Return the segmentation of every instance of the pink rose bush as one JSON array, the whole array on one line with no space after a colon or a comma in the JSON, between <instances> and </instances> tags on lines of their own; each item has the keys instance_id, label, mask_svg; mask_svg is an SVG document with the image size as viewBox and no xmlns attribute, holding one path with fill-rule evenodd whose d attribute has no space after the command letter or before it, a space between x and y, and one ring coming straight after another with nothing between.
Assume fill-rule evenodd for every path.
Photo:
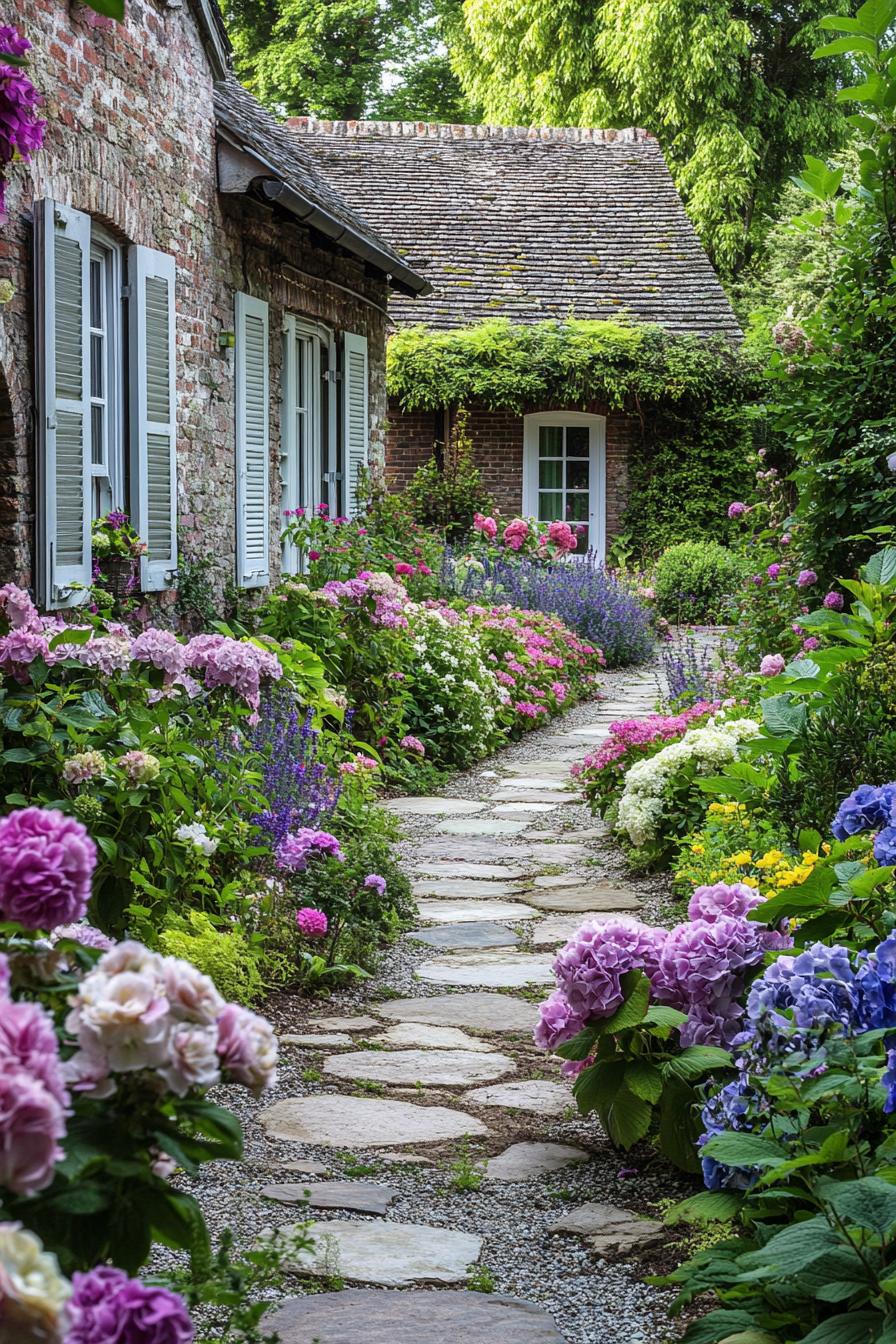
<instances>
[{"instance_id":1,"label":"pink rose bush","mask_svg":"<svg viewBox=\"0 0 896 1344\"><path fill-rule=\"evenodd\" d=\"M653 755L671 742L679 741L690 728L703 724L721 707L718 702L700 701L676 714L653 714L636 719L614 721L610 726L608 737L602 746L571 766L571 774L582 785L585 796L593 809L603 810L621 794L627 770L637 761Z\"/></svg>"}]
</instances>

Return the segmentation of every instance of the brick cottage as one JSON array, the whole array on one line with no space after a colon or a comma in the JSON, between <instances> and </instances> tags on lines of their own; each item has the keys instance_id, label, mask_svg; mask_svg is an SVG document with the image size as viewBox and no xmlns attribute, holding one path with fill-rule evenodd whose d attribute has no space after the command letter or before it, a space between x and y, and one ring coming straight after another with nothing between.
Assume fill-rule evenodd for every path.
<instances>
[{"instance_id":1,"label":"brick cottage","mask_svg":"<svg viewBox=\"0 0 896 1344\"><path fill-rule=\"evenodd\" d=\"M45 96L46 137L31 163L11 166L7 190L8 215L0 231L0 414L0 579L25 583L50 609L79 602L91 574L90 523L114 507L129 513L149 549L140 573L143 591L175 591L179 567L209 560L218 593L229 580L244 588L264 587L296 559L280 553L281 510L325 502L336 512L352 511L358 468L382 454L386 406L384 358L389 290L420 298L430 287L348 203L298 140L270 117L230 74L228 45L215 0L128 0L125 22L112 23L72 0L20 0L15 19L33 45L29 74Z\"/></svg>"},{"instance_id":2,"label":"brick cottage","mask_svg":"<svg viewBox=\"0 0 896 1344\"><path fill-rule=\"evenodd\" d=\"M450 331L496 316L527 324L567 318L628 318L662 325L672 332L739 339L740 331L730 304L685 212L656 140L644 131L469 126L378 122L321 122L298 117L286 123L332 183L432 285L432 296L396 295L389 309L397 323ZM532 405L522 414L470 406L469 428L484 481L504 514L525 513L546 521L562 516L588 527L588 541L601 556L617 529L629 495L629 464L642 443L640 422L595 400L578 405ZM386 463L391 483L400 488L446 436L457 407L427 413L405 412L390 403Z\"/></svg>"}]
</instances>

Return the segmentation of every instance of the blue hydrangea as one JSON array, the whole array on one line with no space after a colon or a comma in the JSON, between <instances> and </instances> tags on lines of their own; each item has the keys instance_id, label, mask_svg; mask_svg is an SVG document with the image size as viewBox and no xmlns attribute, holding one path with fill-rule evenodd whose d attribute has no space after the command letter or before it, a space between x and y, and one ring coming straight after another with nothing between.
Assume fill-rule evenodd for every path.
<instances>
[{"instance_id":1,"label":"blue hydrangea","mask_svg":"<svg viewBox=\"0 0 896 1344\"><path fill-rule=\"evenodd\" d=\"M896 781L879 786L860 785L841 803L831 827L832 833L837 840L843 841L862 832L887 827L896 820L894 805L896 801Z\"/></svg>"}]
</instances>

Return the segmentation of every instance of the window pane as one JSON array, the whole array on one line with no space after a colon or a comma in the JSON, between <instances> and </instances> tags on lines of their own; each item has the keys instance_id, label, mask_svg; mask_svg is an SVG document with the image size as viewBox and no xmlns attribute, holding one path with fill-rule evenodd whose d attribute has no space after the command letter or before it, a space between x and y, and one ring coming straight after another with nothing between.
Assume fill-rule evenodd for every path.
<instances>
[{"instance_id":1,"label":"window pane","mask_svg":"<svg viewBox=\"0 0 896 1344\"><path fill-rule=\"evenodd\" d=\"M576 555L584 555L589 548L589 530L587 525L580 525L575 528L577 539Z\"/></svg>"},{"instance_id":2,"label":"window pane","mask_svg":"<svg viewBox=\"0 0 896 1344\"><path fill-rule=\"evenodd\" d=\"M539 521L546 522L555 521L561 517L562 505L562 494L558 492L539 491L539 511L538 515Z\"/></svg>"},{"instance_id":3,"label":"window pane","mask_svg":"<svg viewBox=\"0 0 896 1344\"><path fill-rule=\"evenodd\" d=\"M584 522L588 520L589 514L589 494L584 493L571 493L567 494L566 502L565 519L571 522Z\"/></svg>"},{"instance_id":4,"label":"window pane","mask_svg":"<svg viewBox=\"0 0 896 1344\"><path fill-rule=\"evenodd\" d=\"M100 398L104 396L104 381L103 356L104 338L99 335L91 335L90 340L91 370L91 396Z\"/></svg>"},{"instance_id":5,"label":"window pane","mask_svg":"<svg viewBox=\"0 0 896 1344\"><path fill-rule=\"evenodd\" d=\"M102 297L103 264L99 259L93 258L90 263L90 326L97 329L104 329Z\"/></svg>"},{"instance_id":6,"label":"window pane","mask_svg":"<svg viewBox=\"0 0 896 1344\"><path fill-rule=\"evenodd\" d=\"M542 460L539 464L539 489L557 490L561 489L563 484L563 461Z\"/></svg>"},{"instance_id":7,"label":"window pane","mask_svg":"<svg viewBox=\"0 0 896 1344\"><path fill-rule=\"evenodd\" d=\"M567 489L572 490L585 490L589 489L590 464L588 460L573 459L567 462Z\"/></svg>"},{"instance_id":8,"label":"window pane","mask_svg":"<svg viewBox=\"0 0 896 1344\"><path fill-rule=\"evenodd\" d=\"M539 457L563 456L563 428L559 426L540 426L539 431Z\"/></svg>"},{"instance_id":9,"label":"window pane","mask_svg":"<svg viewBox=\"0 0 896 1344\"><path fill-rule=\"evenodd\" d=\"M589 452L589 430L587 426L566 426L566 448L567 456L587 457Z\"/></svg>"},{"instance_id":10,"label":"window pane","mask_svg":"<svg viewBox=\"0 0 896 1344\"><path fill-rule=\"evenodd\" d=\"M94 465L105 465L105 408L100 405L92 405L91 410L91 441L92 461Z\"/></svg>"}]
</instances>

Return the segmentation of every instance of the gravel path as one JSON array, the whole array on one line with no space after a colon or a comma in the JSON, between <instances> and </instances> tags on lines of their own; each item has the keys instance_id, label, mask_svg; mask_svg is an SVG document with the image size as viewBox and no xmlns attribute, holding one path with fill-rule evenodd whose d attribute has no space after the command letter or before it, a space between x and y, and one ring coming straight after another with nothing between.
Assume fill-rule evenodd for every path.
<instances>
[{"instance_id":1,"label":"gravel path","mask_svg":"<svg viewBox=\"0 0 896 1344\"><path fill-rule=\"evenodd\" d=\"M672 1335L666 1313L669 1296L641 1280L675 1259L668 1237L628 1256L601 1257L585 1237L551 1230L558 1217L592 1200L649 1217L690 1188L646 1147L623 1156L611 1150L594 1117L579 1118L571 1099L560 1094L559 1114L548 1115L480 1103L463 1095L467 1086L428 1085L416 1079L378 1084L327 1074L326 1061L348 1051L367 1050L375 1071L408 1064L391 1043L372 1041L397 1019L412 1022L418 1009L397 999L425 1001L428 1012L451 1014L468 994L511 993L519 1005L533 1005L548 992L543 971L553 948L532 945L543 920L576 919L563 902L585 892L600 912L611 912L618 897L637 903L645 919L660 917L666 892L662 880L630 880L620 850L569 787L568 766L598 745L611 720L650 712L658 692L656 674L649 671L605 674L600 696L451 780L441 798L484 805L471 813L439 815L435 801L392 800L403 828L402 858L428 910L447 900L470 912L470 923L435 922L431 928L475 930L481 889L530 916L498 922L520 937L516 947L469 952L434 949L405 937L385 953L375 976L322 1001L278 997L265 1007L282 1034L341 1032L351 1039L343 1047L284 1044L277 1090L257 1102L238 1089L219 1089L219 1099L241 1116L246 1136L246 1162L208 1165L196 1180L183 1182L200 1198L213 1231L232 1228L239 1244L249 1245L263 1229L319 1216L323 1221L366 1223L374 1236L384 1221L445 1229L445 1244L458 1232L482 1238L472 1286L536 1303L550 1317L566 1344L658 1344ZM270 1183L305 1182L310 1190L320 1180L386 1184L395 1194L384 1216L338 1209L311 1215L261 1194ZM491 1032L488 1010L480 1021L460 1023L485 1062L506 1057L500 1081L547 1080L566 1089L556 1061L534 1047L528 1030ZM431 1106L472 1126L467 1137L383 1145L350 1111L359 1102L373 1118L397 1101L414 1123L426 1124ZM482 1177L485 1162L518 1142L560 1144L583 1150L584 1160L519 1182ZM268 1113L305 1123L303 1107L312 1099L339 1098L346 1134L329 1145L283 1137L283 1126ZM388 1278L348 1273L331 1245L325 1269L354 1282L388 1284ZM283 1344L328 1343L317 1327L313 1334L285 1332ZM320 1288L320 1281L295 1275L288 1286L296 1295ZM326 1019L365 1016L378 1024L352 1028ZM444 1061L444 1050L428 1046L420 1068ZM461 983L443 984L420 977L436 973L460 977ZM542 983L508 987L531 974ZM295 1171L296 1163L320 1164L314 1171ZM418 1265L417 1285L433 1283ZM462 1048L458 1061L478 1059ZM463 1293L463 1282L442 1291Z\"/></svg>"}]
</instances>

